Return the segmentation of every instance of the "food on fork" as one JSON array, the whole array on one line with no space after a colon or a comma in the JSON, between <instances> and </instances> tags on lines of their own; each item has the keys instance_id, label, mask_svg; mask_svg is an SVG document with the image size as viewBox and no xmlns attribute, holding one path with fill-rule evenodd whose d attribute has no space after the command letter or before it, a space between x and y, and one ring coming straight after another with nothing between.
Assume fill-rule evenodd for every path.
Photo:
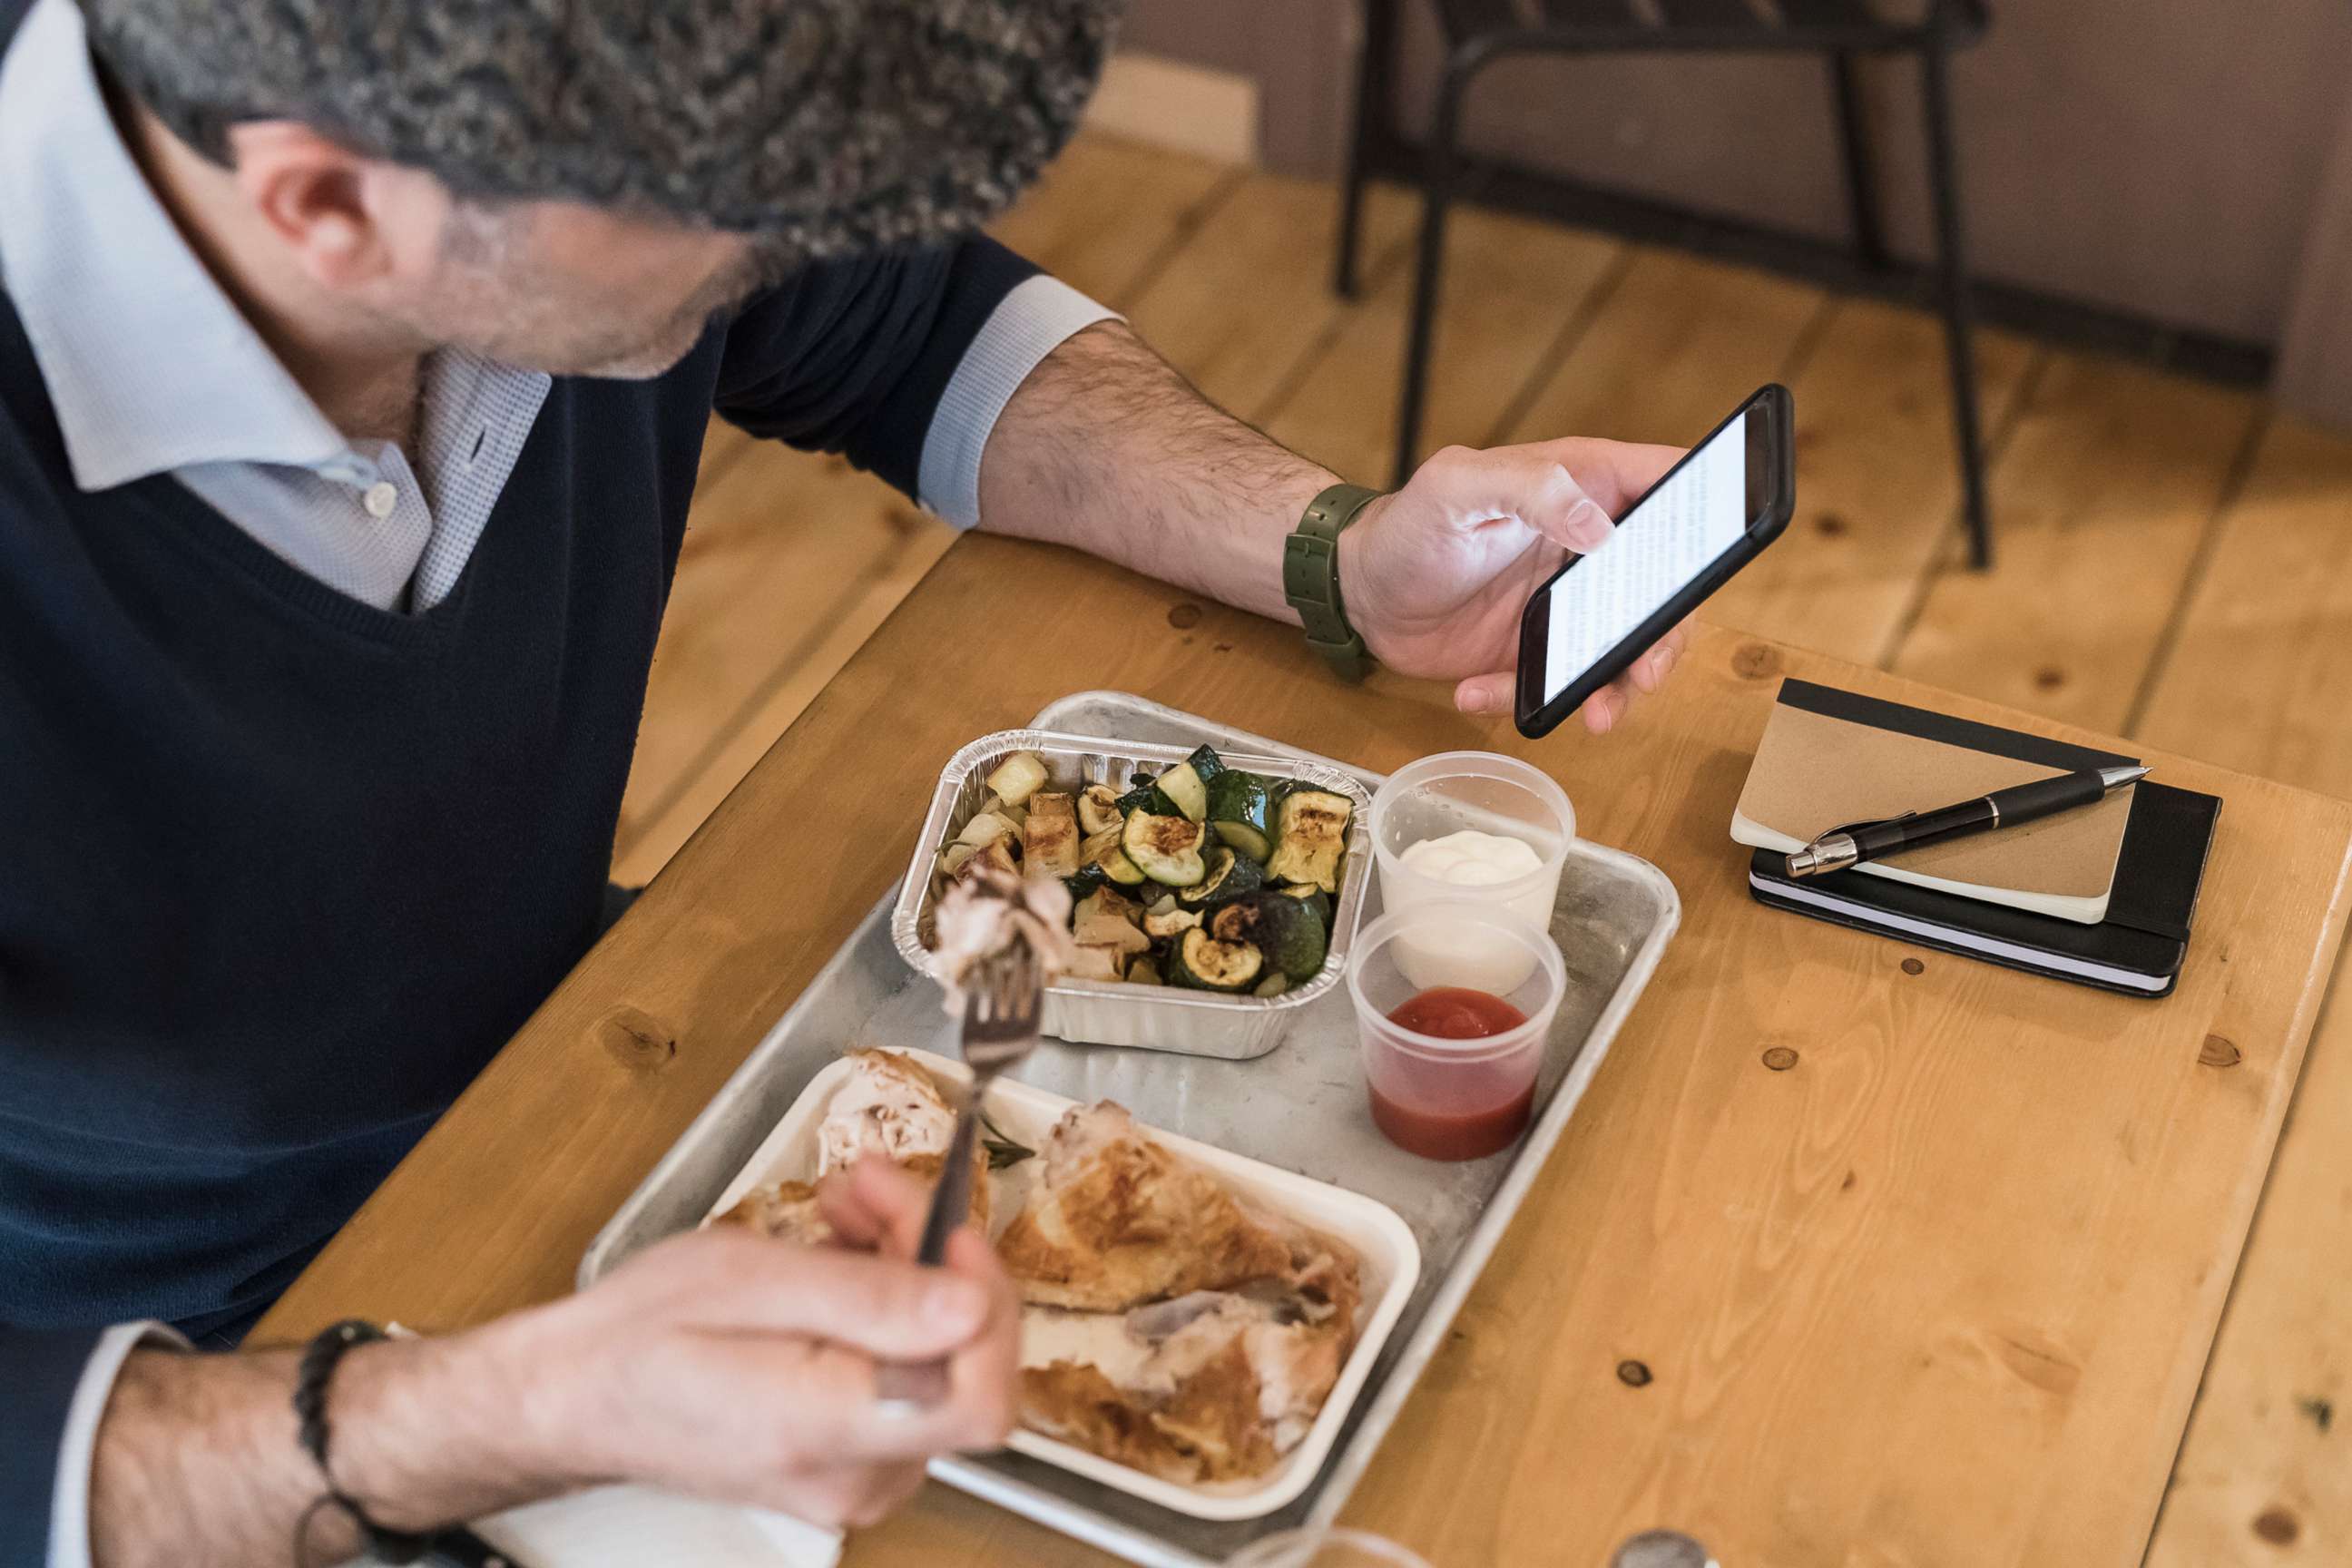
<instances>
[{"instance_id":1,"label":"food on fork","mask_svg":"<svg viewBox=\"0 0 2352 1568\"><path fill-rule=\"evenodd\" d=\"M1030 879L997 867L978 867L955 882L940 900L935 914L935 950L940 961L939 976L946 992L946 1005L951 1016L962 1016L965 987L982 965L1024 943L1041 966L1045 983L1069 970L1076 958L1068 929L1072 903L1068 889L1055 878Z\"/></svg>"}]
</instances>

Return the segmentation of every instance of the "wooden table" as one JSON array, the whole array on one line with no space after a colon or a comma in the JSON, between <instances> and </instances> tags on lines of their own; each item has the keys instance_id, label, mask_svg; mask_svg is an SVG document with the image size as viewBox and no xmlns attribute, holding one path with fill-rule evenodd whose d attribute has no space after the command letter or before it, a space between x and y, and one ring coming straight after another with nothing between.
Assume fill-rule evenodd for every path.
<instances>
[{"instance_id":1,"label":"wooden table","mask_svg":"<svg viewBox=\"0 0 2352 1568\"><path fill-rule=\"evenodd\" d=\"M1384 771L1438 749L1477 746L1525 753L1563 781L1589 837L1643 854L1672 875L1686 905L1680 936L1357 1497L1351 1516L1453 1568L1597 1563L1632 1530L1668 1522L1702 1535L1729 1565L2134 1565L2140 1561L2342 931L2352 805L2166 756L2158 776L2226 798L2186 979L2168 1002L2127 1000L1901 946L1753 906L1726 824L1780 677L1795 674L2000 721L2000 710L1719 629L1702 630L1670 687L1618 735L1536 742L1452 713L1443 689L1379 674L1360 693L1337 689L1291 633L1066 552L982 537L959 543L290 1290L259 1336L284 1342L350 1312L447 1329L566 1290L585 1244L905 865L938 764L964 742L1078 688L1118 687ZM917 1509L853 1543L851 1567L1099 1564L1097 1554L937 1487Z\"/></svg>"}]
</instances>

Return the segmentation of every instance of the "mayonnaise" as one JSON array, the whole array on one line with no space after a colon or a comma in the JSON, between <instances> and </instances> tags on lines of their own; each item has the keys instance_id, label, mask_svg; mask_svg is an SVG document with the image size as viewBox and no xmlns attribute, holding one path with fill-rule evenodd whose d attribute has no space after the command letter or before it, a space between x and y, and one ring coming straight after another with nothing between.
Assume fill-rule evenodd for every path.
<instances>
[{"instance_id":1,"label":"mayonnaise","mask_svg":"<svg viewBox=\"0 0 2352 1568\"><path fill-rule=\"evenodd\" d=\"M1383 909L1392 910L1416 903L1475 895L1474 889L1528 880L1544 868L1544 860L1533 846L1516 837L1466 829L1410 844L1398 857L1399 868L1409 876L1382 878ZM1396 961L1407 978L1419 987L1462 986L1506 996L1531 975L1536 962L1524 947L1486 931L1467 929L1398 937ZM1498 903L1542 930L1549 927L1557 889L1557 878L1539 879Z\"/></svg>"}]
</instances>

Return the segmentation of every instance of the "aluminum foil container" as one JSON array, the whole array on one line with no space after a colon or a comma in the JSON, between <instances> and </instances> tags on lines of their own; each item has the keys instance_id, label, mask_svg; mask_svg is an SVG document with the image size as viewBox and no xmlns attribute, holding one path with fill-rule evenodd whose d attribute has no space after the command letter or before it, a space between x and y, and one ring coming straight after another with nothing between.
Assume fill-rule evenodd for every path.
<instances>
[{"instance_id":1,"label":"aluminum foil container","mask_svg":"<svg viewBox=\"0 0 2352 1568\"><path fill-rule=\"evenodd\" d=\"M1300 780L1354 802L1325 963L1318 974L1274 997L1235 996L1170 987L1065 979L1046 988L1043 1032L1066 1041L1159 1050L1232 1060L1254 1058L1275 1049L1302 1009L1340 984L1371 873L1369 826L1370 792L1353 773L1297 757L1219 751L1226 765L1273 777ZM989 793L984 780L1007 756L1026 750L1045 761L1053 788L1074 792L1101 783L1125 793L1130 773L1142 770L1157 773L1183 761L1193 748L1020 729L984 736L960 750L944 769L890 918L892 940L910 966L937 979L930 942L937 855L980 809Z\"/></svg>"}]
</instances>

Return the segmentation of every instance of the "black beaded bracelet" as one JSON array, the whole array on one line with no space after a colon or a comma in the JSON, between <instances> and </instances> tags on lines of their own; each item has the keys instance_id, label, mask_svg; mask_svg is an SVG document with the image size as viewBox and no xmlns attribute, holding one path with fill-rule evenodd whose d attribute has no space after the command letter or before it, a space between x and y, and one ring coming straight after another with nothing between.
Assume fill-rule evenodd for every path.
<instances>
[{"instance_id":1,"label":"black beaded bracelet","mask_svg":"<svg viewBox=\"0 0 2352 1568\"><path fill-rule=\"evenodd\" d=\"M435 1546L435 1534L396 1531L379 1525L336 1483L329 1461L330 1426L326 1407L331 1378L344 1354L357 1344L383 1341L387 1336L381 1329L362 1320L344 1320L328 1328L311 1341L301 1357L292 1404L299 1423L299 1441L326 1480L327 1493L307 1510L296 1528L295 1554L298 1564L307 1563L304 1540L310 1521L322 1508L333 1506L348 1516L362 1533L371 1558L389 1564L415 1563Z\"/></svg>"}]
</instances>

